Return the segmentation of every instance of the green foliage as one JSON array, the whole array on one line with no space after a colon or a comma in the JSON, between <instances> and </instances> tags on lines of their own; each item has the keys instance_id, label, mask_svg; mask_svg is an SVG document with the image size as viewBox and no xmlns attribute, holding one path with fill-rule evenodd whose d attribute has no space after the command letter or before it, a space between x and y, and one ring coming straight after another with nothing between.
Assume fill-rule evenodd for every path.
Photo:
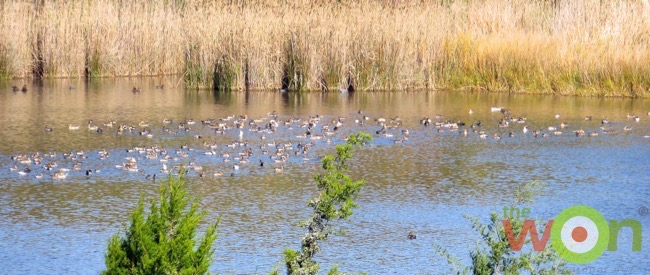
<instances>
[{"instance_id":1,"label":"green foliage","mask_svg":"<svg viewBox=\"0 0 650 275\"><path fill-rule=\"evenodd\" d=\"M493 212L490 215L490 223L486 224L482 224L478 219L466 216L472 223L473 229L481 235L481 244L477 243L476 247L470 251L471 266L464 266L458 262L458 259L452 256L443 248L439 246L434 249L443 256L452 267L452 271L457 274L562 274L573 274L569 270L565 268L565 263L553 249L549 245L542 251L515 252L511 250L505 231L501 223L502 217ZM523 220L518 218L511 218L514 236L519 236L523 224ZM525 242L529 243L530 239Z\"/></svg>"},{"instance_id":2,"label":"green foliage","mask_svg":"<svg viewBox=\"0 0 650 275\"><path fill-rule=\"evenodd\" d=\"M369 134L363 133L352 134L347 140L345 145L336 145L336 156L328 155L322 159L322 166L325 172L314 177L320 194L308 201L308 205L315 210L313 216L301 224L309 230L302 239L302 248L300 252L290 249L284 251L287 274L316 274L319 270L319 266L314 260L314 255L320 251L319 242L327 239L328 235L334 232L331 227L330 222L347 218L353 214L352 209L357 206L354 201L364 183L363 180L353 181L351 177L347 175L348 169L346 163L352 156L351 151L356 147L360 147L371 142L372 138ZM338 274L338 270L336 266L328 273L333 274Z\"/></svg>"},{"instance_id":3,"label":"green foliage","mask_svg":"<svg viewBox=\"0 0 650 275\"><path fill-rule=\"evenodd\" d=\"M515 194L515 199L517 204L529 204L533 202L535 197L543 193L543 189L547 186L543 183L538 181L533 181L519 186L517 191Z\"/></svg>"},{"instance_id":4,"label":"green foliage","mask_svg":"<svg viewBox=\"0 0 650 275\"><path fill-rule=\"evenodd\" d=\"M188 197L187 191L183 185L184 178L182 174L177 178L170 177L166 183L162 183L160 189L160 197L158 202L152 201L148 215L145 214L144 199L140 199L138 205L130 217L130 223L124 235L117 234L111 237L108 244L108 251L105 256L106 268L102 273L109 274L205 274L213 260L212 256L214 252L212 245L217 237L217 229L218 221L209 225L203 238L197 246L195 242L196 232L199 221L208 213L198 210L198 200Z\"/></svg>"},{"instance_id":5,"label":"green foliage","mask_svg":"<svg viewBox=\"0 0 650 275\"><path fill-rule=\"evenodd\" d=\"M482 224L476 217L464 216L472 222L472 227L481 237L475 248L469 252L471 260L471 266L465 266L461 263L445 249L440 246L435 247L436 252L447 260L454 274L573 274L570 270L565 267L565 263L549 244L543 251L516 252L511 250L510 245L501 220L506 219L492 211L489 224ZM515 196L518 203L530 203L536 195L541 193L544 185L536 181L520 186ZM514 217L510 219L514 235L519 237L524 221L521 217ZM543 232L543 227L539 227L537 232ZM530 244L530 238L525 242Z\"/></svg>"}]
</instances>

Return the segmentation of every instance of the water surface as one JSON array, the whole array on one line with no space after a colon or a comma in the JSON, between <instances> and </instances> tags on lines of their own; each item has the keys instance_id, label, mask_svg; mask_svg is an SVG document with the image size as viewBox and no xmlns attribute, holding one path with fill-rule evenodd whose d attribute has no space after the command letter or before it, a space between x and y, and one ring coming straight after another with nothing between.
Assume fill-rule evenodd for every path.
<instances>
[{"instance_id":1,"label":"water surface","mask_svg":"<svg viewBox=\"0 0 650 275\"><path fill-rule=\"evenodd\" d=\"M295 225L310 215L305 201L316 192L312 176L319 171L319 158L328 153L350 133L362 130L374 134L374 145L356 152L352 165L353 177L366 179L354 216L341 225L348 235L331 237L323 246L318 259L323 270L337 263L342 271L378 273L422 274L443 273L450 267L433 249L437 244L445 247L464 262L469 263L468 249L480 238L463 215L471 215L486 221L490 213L513 203L515 190L523 183L538 180L547 186L530 207L534 218L548 221L565 208L577 204L591 205L609 219L638 219L644 227L644 241L648 239L649 218L638 213L640 208L648 206L650 171L650 122L650 101L642 99L564 97L445 92L382 92L353 94L321 93L283 95L275 92L189 93L173 87L178 79L138 78L85 83L65 80L48 81L42 86L30 86L28 93L10 91L12 83L0 84L0 238L0 266L14 274L99 273L104 267L103 255L109 237L120 230L141 194L153 197L160 183L150 180L153 174L162 179L160 158L149 159L137 149L158 148L179 159L166 163L203 167L204 178L199 170L189 170L189 189L200 197L201 206L210 212L208 220L221 219L213 273L265 273L281 262L283 248L298 248L302 230ZM230 129L219 135L199 121L245 115L250 119L267 119L270 112L277 112L279 121L318 115L322 117L314 134L321 134L320 126L346 116L339 133L316 141L297 138L306 131L296 123L291 127L280 125L274 135L248 131L247 124L240 141L238 129ZM647 273L647 240L639 252L630 252L630 231L621 231L618 251L609 251L588 266L570 265L579 273ZM286 163L276 163L260 149L274 143L314 143L308 155L291 155ZM247 148L255 150L249 161L236 170L220 156L204 155L211 150L203 144L216 144L214 152L234 155ZM424 116L436 121L436 115L444 116L437 120L465 121L469 133L466 137L454 131L419 124ZM496 127L503 114L489 111L492 105L507 107L515 117L527 116L526 124L513 123L507 128ZM87 130L89 120L98 125L110 121L133 126L135 130L118 136L116 128L104 127L102 133ZM52 179L53 172L41 168L47 162L56 162L59 167L71 168L78 161L80 170L71 170L65 180ZM53 153L39 165L17 163L10 156ZM377 134L376 118L387 118L392 137ZM126 156L136 158L139 171L131 172L114 167L125 162ZM177 129L178 123L191 118L196 122L188 132ZM150 124L151 139L139 134L141 122ZM593 137L576 137L573 131L580 129L600 134ZM537 138L522 132L523 126L542 130ZM547 127L558 127L562 121L570 125L556 136ZM162 132L164 117L175 121L167 127L178 134ZM23 176L9 169L15 166L19 171L31 166L32 171ZM403 137L402 130L409 129L408 140L394 143ZM606 116L611 122L604 130L599 127ZM408 231L417 233L417 240L407 240ZM100 149L111 153L107 159L100 159ZM627 117L631 112L641 118L637 123ZM234 142L247 142L245 146L226 147ZM67 130L70 124L80 124L80 130ZM64 153L78 156L77 160L64 159ZM485 131L488 137L482 140L475 131ZM284 167L284 173L273 173L277 167ZM365 121L364 126L354 123L355 118ZM132 93L133 86L141 88L141 93ZM389 122L397 116L403 124ZM482 127L468 128L480 120ZM164 82L164 90L154 88ZM188 155L179 158L177 150ZM96 171L87 177L86 170ZM43 179L34 178L43 172Z\"/></svg>"}]
</instances>

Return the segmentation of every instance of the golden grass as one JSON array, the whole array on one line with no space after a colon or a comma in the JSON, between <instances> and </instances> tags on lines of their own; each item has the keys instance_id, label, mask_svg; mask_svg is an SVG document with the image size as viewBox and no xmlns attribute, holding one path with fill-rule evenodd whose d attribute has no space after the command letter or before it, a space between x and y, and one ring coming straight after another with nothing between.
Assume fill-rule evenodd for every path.
<instances>
[{"instance_id":1,"label":"golden grass","mask_svg":"<svg viewBox=\"0 0 650 275\"><path fill-rule=\"evenodd\" d=\"M94 1L46 1L41 17L35 12L34 1L9 1L0 3L0 77L19 78L32 77L37 49L37 37L41 35L45 77L102 77L169 74L183 74L188 87L228 89L277 89L283 86L297 90L325 90L352 85L358 90L403 89L467 89L535 93L622 96L645 96L650 90L650 6L647 0L532 1L528 0L434 1L345 1L234 0L228 1L143 1L98 0Z\"/></svg>"}]
</instances>

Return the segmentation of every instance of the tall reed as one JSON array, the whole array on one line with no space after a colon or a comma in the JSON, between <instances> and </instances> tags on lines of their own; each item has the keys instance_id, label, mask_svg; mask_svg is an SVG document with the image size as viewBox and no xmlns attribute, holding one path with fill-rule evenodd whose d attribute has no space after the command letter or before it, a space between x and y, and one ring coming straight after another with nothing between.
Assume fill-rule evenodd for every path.
<instances>
[{"instance_id":1,"label":"tall reed","mask_svg":"<svg viewBox=\"0 0 650 275\"><path fill-rule=\"evenodd\" d=\"M618 96L646 96L650 90L650 7L649 0L570 1L488 0L446 1L364 0L319 1L253 0L209 1L188 0L150 1L141 0L47 1L38 13L32 1L7 0L0 5L0 77L15 78L32 77L36 64L34 52L40 47L44 77L100 77L175 74L183 74L188 87L226 90L248 89L334 90L351 86L357 90L404 89L462 89L535 93Z\"/></svg>"}]
</instances>

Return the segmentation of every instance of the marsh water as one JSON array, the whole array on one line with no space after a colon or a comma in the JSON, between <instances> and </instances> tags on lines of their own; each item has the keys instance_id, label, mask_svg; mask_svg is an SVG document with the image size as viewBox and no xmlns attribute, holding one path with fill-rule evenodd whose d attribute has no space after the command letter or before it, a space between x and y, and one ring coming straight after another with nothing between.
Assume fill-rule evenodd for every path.
<instances>
[{"instance_id":1,"label":"marsh water","mask_svg":"<svg viewBox=\"0 0 650 275\"><path fill-rule=\"evenodd\" d=\"M267 273L282 262L284 248L299 248L303 230L296 225L311 214L305 202L317 191L311 177L319 171L319 158L331 152L349 133L362 131L374 134L372 146L356 151L350 168L353 177L366 179L354 215L340 226L347 234L329 238L318 257L322 271L337 263L342 271L381 274L436 274L449 272L450 265L433 249L441 245L467 265L469 252L479 238L465 214L488 222L490 212L502 212L504 206L530 207L530 218L547 221L568 207L582 203L597 209L608 220L636 219L644 226L642 251L631 252L631 230L621 230L618 251L606 251L601 257L586 265L568 265L578 273L642 273L650 271L647 259L650 222L646 207L650 207L650 137L650 99L592 98L451 92L387 92L282 94L278 92L234 92L230 93L186 92L176 87L177 79L139 78L91 82L52 80L40 86L28 84L28 92L13 92L11 86L23 83L0 83L0 268L9 274L96 274L103 269L107 238L120 231L141 194L152 199L165 175L161 166L181 164L191 168L188 175L190 192L198 196L211 221L221 218L212 273ZM200 122L209 118L228 125L244 114L264 129L274 111L278 122L294 119L294 123L279 125L274 133L251 131L251 127L225 129L221 134ZM302 122L319 115L320 121L311 136L321 135L321 126L345 116L338 132L318 139L306 138ZM520 185L533 181L543 182L544 190L528 205L516 205L514 195ZM313 143L308 154L289 153L286 162L278 163L263 152L265 147L274 152L279 145L295 148L297 144ZM510 123L509 127L497 127L502 112L491 112L491 105L509 109L514 117L527 117L525 123ZM219 154L236 154L249 148L253 150L249 163L240 163L237 170ZM458 131L419 123L424 116L436 121L466 122ZM127 171L122 167L127 157L137 162L138 169ZM378 134L377 118L386 118L387 133ZM65 179L53 179L55 171L62 168L70 169ZM575 131L581 129L599 136L576 136ZM130 125L134 128L118 134L118 125ZM88 130L89 120L104 131ZM39 166L33 163L35 151L42 160ZM56 169L45 170L46 163L57 163ZM197 121L179 129L179 122ZM416 233L416 240L406 239L409 232ZM561 135L548 130L548 126L557 127ZM162 163L162 151L171 157ZM636 122L627 116L632 113L640 119ZM69 130L70 125L80 125L80 130ZM477 131L484 131L488 138L480 138ZM409 129L408 139L404 139L403 129ZM522 130L525 125L532 130L526 134ZM532 129L542 130L535 138ZM115 120L114 127L102 125ZM467 137L458 132L468 128ZM29 166L30 172L18 174ZM30 159L21 164L19 157ZM569 125L560 130L560 122ZM480 121L482 126L469 128ZM273 172L281 166L283 173Z\"/></svg>"}]
</instances>

